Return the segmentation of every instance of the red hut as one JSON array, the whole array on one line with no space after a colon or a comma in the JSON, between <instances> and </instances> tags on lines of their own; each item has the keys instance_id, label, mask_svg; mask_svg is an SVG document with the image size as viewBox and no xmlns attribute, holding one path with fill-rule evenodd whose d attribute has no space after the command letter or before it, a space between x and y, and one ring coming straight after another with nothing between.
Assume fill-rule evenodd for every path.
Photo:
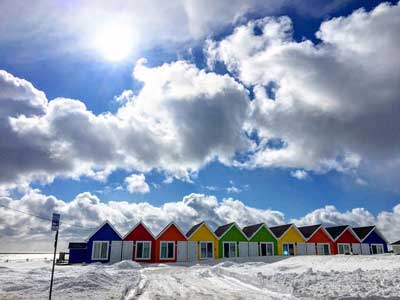
<instances>
[{"instance_id":1,"label":"red hut","mask_svg":"<svg viewBox=\"0 0 400 300\"><path fill-rule=\"evenodd\" d=\"M126 259L132 259L139 262L153 262L153 253L155 238L150 230L140 221L140 222L133 227L131 231L127 233L123 239L123 249L129 249L131 250L126 250L125 255L123 252L123 257Z\"/></svg>"},{"instance_id":2,"label":"red hut","mask_svg":"<svg viewBox=\"0 0 400 300\"><path fill-rule=\"evenodd\" d=\"M361 252L360 240L351 228L351 227L347 225L339 226L329 227L325 228L333 240L335 245L331 250L331 254L349 254L353 253L356 254L360 254Z\"/></svg>"},{"instance_id":3,"label":"red hut","mask_svg":"<svg viewBox=\"0 0 400 300\"><path fill-rule=\"evenodd\" d=\"M155 262L166 262L187 261L187 239L185 235L178 227L175 223L170 223L160 232L155 241L154 254L153 258Z\"/></svg>"},{"instance_id":4,"label":"red hut","mask_svg":"<svg viewBox=\"0 0 400 300\"><path fill-rule=\"evenodd\" d=\"M299 230L303 235L306 239L306 250L308 255L329 255L335 253L334 250L336 246L333 240L329 234L321 224L314 225L308 226L298 227Z\"/></svg>"}]
</instances>

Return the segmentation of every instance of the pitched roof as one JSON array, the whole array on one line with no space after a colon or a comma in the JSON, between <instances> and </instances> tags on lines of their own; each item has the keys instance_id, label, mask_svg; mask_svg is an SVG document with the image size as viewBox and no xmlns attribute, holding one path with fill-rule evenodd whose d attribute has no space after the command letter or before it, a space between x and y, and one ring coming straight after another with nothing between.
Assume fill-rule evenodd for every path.
<instances>
[{"instance_id":1,"label":"pitched roof","mask_svg":"<svg viewBox=\"0 0 400 300\"><path fill-rule=\"evenodd\" d=\"M253 236L259 229L260 227L264 225L264 223L260 223L258 224L252 225L242 228L242 230L247 237L249 238Z\"/></svg>"},{"instance_id":2,"label":"pitched roof","mask_svg":"<svg viewBox=\"0 0 400 300\"><path fill-rule=\"evenodd\" d=\"M189 238L199 227L200 229L200 226L205 222L202 222L197 224L193 226L192 226L186 234L186 238L187 237Z\"/></svg>"},{"instance_id":3,"label":"pitched roof","mask_svg":"<svg viewBox=\"0 0 400 300\"><path fill-rule=\"evenodd\" d=\"M222 236L229 228L230 230L230 227L236 223L233 222L231 223L230 223L220 226L216 229L214 233L215 233L215 234L218 238Z\"/></svg>"},{"instance_id":4,"label":"pitched roof","mask_svg":"<svg viewBox=\"0 0 400 300\"><path fill-rule=\"evenodd\" d=\"M316 224L318 225L314 225L298 227L299 230L306 239L310 238L314 233L316 231L321 227L321 224Z\"/></svg>"},{"instance_id":5,"label":"pitched roof","mask_svg":"<svg viewBox=\"0 0 400 300\"><path fill-rule=\"evenodd\" d=\"M348 227L348 225L340 225L342 226L337 226L327 227L325 228L334 240L338 238Z\"/></svg>"},{"instance_id":6,"label":"pitched roof","mask_svg":"<svg viewBox=\"0 0 400 300\"><path fill-rule=\"evenodd\" d=\"M400 245L400 240L398 241L397 241L393 243L390 244L392 245Z\"/></svg>"},{"instance_id":7,"label":"pitched roof","mask_svg":"<svg viewBox=\"0 0 400 300\"><path fill-rule=\"evenodd\" d=\"M356 234L360 240L362 240L376 227L374 226L365 226L363 227L354 227L352 228L353 230Z\"/></svg>"},{"instance_id":8,"label":"pitched roof","mask_svg":"<svg viewBox=\"0 0 400 300\"><path fill-rule=\"evenodd\" d=\"M107 219L106 221L99 225L99 226L96 230L92 232L86 240L86 242L88 241L99 231L106 225L110 226L110 227L121 239L122 241L123 237L121 235L115 228Z\"/></svg>"},{"instance_id":9,"label":"pitched roof","mask_svg":"<svg viewBox=\"0 0 400 300\"><path fill-rule=\"evenodd\" d=\"M286 225L282 225L271 227L269 227L269 228L278 239L294 224L284 224Z\"/></svg>"},{"instance_id":10,"label":"pitched roof","mask_svg":"<svg viewBox=\"0 0 400 300\"><path fill-rule=\"evenodd\" d=\"M175 222L171 222L164 227L161 232L157 235L155 239L158 240L169 228L173 226L174 227L175 227L180 234L186 239L187 239L185 234L182 231L177 225Z\"/></svg>"},{"instance_id":11,"label":"pitched roof","mask_svg":"<svg viewBox=\"0 0 400 300\"><path fill-rule=\"evenodd\" d=\"M140 220L137 224L135 224L133 228L128 232L127 232L123 238L125 241L126 237L127 237L140 225L142 225L144 229L148 232L153 239L157 239L156 238L150 229Z\"/></svg>"}]
</instances>

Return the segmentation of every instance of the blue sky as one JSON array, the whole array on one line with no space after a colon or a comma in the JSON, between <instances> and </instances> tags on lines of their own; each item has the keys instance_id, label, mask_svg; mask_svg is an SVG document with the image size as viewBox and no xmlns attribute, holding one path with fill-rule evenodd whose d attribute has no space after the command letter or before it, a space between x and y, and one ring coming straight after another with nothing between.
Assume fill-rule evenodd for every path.
<instances>
[{"instance_id":1,"label":"blue sky","mask_svg":"<svg viewBox=\"0 0 400 300\"><path fill-rule=\"evenodd\" d=\"M267 4L255 1L244 7L238 0L228 9L217 5L204 8L201 4L189 9L178 1L167 5L152 16L151 4L125 7L123 3L86 5L78 1L71 4L44 2L33 4L29 11L22 10L21 22L15 19L21 4L5 1L0 8L9 13L0 25L0 69L10 74L16 83L19 77L32 84L35 90L43 91L49 104L57 97L76 99L87 107L84 114L100 123L103 115L121 120L134 109L141 108L151 115L153 109L158 119L147 128L152 133L158 121L164 129L170 127L170 112L179 131L170 133L183 152L161 148L175 153L169 157L151 153L146 162L145 154L126 153L120 149L109 150L103 143L108 137L103 127L82 127L83 137L76 138L71 102L60 103L58 110L68 115L58 126L69 126L36 138L54 124L41 128L18 123L19 128L32 140L21 142L20 135L12 147L28 160L26 170L21 159L10 162L7 155L3 166L11 170L9 178L1 178L3 196L16 201L34 193L72 203L79 194L88 192L106 203L110 201L145 202L157 208L168 202L176 202L193 193L214 196L220 201L225 198L237 199L247 207L283 212L285 221L302 219L305 215L331 204L342 214L355 208L363 208L376 217L383 211L392 211L399 202L400 191L397 186L399 158L395 150L398 146L396 130L398 123L390 112L398 108L398 88L390 84L400 75L389 67L398 63L385 60L398 41L389 31L376 43L389 50L382 54L381 68L368 63L379 54L368 36L359 36L358 29L380 38L385 20L376 8L382 1L361 1L339 0L328 4L324 1L313 1L307 4L297 1L290 4L273 1ZM231 106L213 107L220 99L219 93L203 113L201 105L193 110L181 101L176 109L174 95L188 93L179 99L204 96L201 90L194 96L190 91L196 90L196 84L186 92L181 81L160 84L155 78L166 76L176 76L185 71L196 72L198 81L202 72L219 76L209 81L210 93L214 93L214 82L221 82L223 94L247 99L237 107L249 107L250 115L245 117L239 110L226 111ZM54 161L54 152L49 156L48 166L34 167L36 159L43 159L43 153L29 161L29 152L23 152L37 144L42 148L77 146L66 151L73 157L67 161ZM111 37L101 47L91 41L102 37L101 28L111 23L119 26L114 34L124 34L122 42ZM158 84L176 88L172 95L161 95L163 100L152 100L152 89L157 90ZM396 0L380 6L387 19L392 21L399 8ZM104 53L112 42L117 49L130 48L119 60L112 60ZM221 135L228 140L206 141L219 126L229 131L239 122L241 127ZM130 132L110 131L110 143L128 143L122 136ZM0 100L10 101L18 98L18 87L25 84L15 83L12 94L0 94ZM144 176L137 187L129 190L127 180L130 175ZM260 34L239 35L239 31L247 32L255 23L262 27ZM277 58L264 58L273 47L285 54ZM107 177L99 180L92 172L112 168ZM136 146L145 146L146 133L138 133ZM227 114L222 117L234 123L212 122L220 118L220 108ZM282 104L286 109L267 107L267 101ZM237 134L238 129L241 136L236 145L227 137ZM355 51L361 51L356 61L347 60ZM211 125L206 138L200 124ZM277 99L271 99L271 86L278 90ZM388 21L388 26L396 33L398 23ZM116 98L125 91L132 93L121 101ZM353 73L363 73L359 86ZM275 148L271 146L274 140L281 140L283 144ZM86 142L88 154L78 157ZM38 143L43 138L46 142L57 139L58 144ZM6 143L0 144L0 151L9 152ZM31 116L22 111L9 117ZM389 108L378 105L374 113L375 102L387 103ZM131 135L130 147L135 147L135 135ZM88 18L84 12L92 12L99 15ZM41 113L50 115L47 103ZM177 61L185 62L184 71L178 66ZM83 14L69 13L79 7ZM45 17L40 14L44 8L50 13ZM142 15L135 15L135 10L143 9ZM155 151L153 142L146 151ZM91 148L96 155L89 159ZM261 47L259 37L267 44ZM370 126L370 121L378 124L375 128ZM261 89L267 90L267 96L262 95ZM184 15L193 8L193 15ZM168 106L156 106L157 101ZM209 13L202 19L205 8ZM137 61L145 57L147 63ZM331 74L326 81L323 74ZM98 148L105 151L97 155Z\"/></svg>"}]
</instances>

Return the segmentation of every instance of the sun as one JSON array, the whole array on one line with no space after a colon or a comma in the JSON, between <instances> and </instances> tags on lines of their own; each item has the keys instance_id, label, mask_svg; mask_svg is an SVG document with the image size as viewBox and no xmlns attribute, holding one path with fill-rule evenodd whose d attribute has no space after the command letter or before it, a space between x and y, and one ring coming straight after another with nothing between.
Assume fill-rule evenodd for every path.
<instances>
[{"instance_id":1,"label":"sun","mask_svg":"<svg viewBox=\"0 0 400 300\"><path fill-rule=\"evenodd\" d=\"M116 62L121 61L125 59L131 54L133 49L134 39L133 31L128 28L127 26L123 26L119 24L110 24L101 28L96 32L93 43L96 50L107 60L112 62Z\"/></svg>"}]
</instances>

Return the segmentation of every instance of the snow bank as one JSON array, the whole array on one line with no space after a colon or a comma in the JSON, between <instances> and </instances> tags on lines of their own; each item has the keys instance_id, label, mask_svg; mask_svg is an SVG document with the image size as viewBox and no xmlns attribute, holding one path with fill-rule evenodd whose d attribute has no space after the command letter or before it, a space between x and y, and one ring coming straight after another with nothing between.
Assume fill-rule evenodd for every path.
<instances>
[{"instance_id":1,"label":"snow bank","mask_svg":"<svg viewBox=\"0 0 400 300\"><path fill-rule=\"evenodd\" d=\"M297 296L320 299L332 298L367 297L390 297L394 299L400 299L400 259L392 255L378 255L374 256L301 256L289 258L278 262L269 264L263 263L244 263L227 266L220 264L212 268L214 273L225 276L229 276L246 283L251 284L259 288L290 293Z\"/></svg>"},{"instance_id":2,"label":"snow bank","mask_svg":"<svg viewBox=\"0 0 400 300\"><path fill-rule=\"evenodd\" d=\"M141 267L141 265L136 262L132 261L124 260L125 261L118 262L114 264L113 265L114 268L121 269L140 269Z\"/></svg>"}]
</instances>

